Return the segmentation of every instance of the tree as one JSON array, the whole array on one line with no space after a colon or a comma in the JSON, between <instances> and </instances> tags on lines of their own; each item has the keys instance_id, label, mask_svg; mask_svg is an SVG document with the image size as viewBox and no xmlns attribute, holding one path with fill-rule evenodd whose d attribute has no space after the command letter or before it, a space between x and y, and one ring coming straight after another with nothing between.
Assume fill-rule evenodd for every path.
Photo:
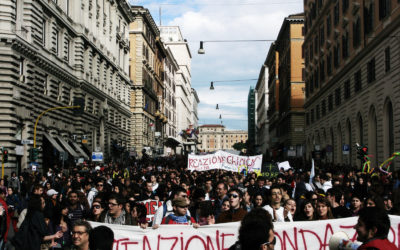
<instances>
[{"instance_id":1,"label":"tree","mask_svg":"<svg viewBox=\"0 0 400 250\"><path fill-rule=\"evenodd\" d=\"M244 149L247 149L247 147L246 143L240 142L235 143L232 147L236 150L241 151Z\"/></svg>"}]
</instances>

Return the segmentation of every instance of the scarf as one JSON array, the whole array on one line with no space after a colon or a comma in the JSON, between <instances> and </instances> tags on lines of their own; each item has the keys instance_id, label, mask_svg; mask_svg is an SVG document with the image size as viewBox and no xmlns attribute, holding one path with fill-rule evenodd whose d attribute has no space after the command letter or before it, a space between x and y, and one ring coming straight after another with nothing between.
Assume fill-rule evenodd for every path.
<instances>
[{"instance_id":1,"label":"scarf","mask_svg":"<svg viewBox=\"0 0 400 250\"><path fill-rule=\"evenodd\" d=\"M191 222L187 220L189 219L188 218L187 215L181 216L176 216L175 214L171 214L169 215L171 219L179 224L186 224Z\"/></svg>"}]
</instances>

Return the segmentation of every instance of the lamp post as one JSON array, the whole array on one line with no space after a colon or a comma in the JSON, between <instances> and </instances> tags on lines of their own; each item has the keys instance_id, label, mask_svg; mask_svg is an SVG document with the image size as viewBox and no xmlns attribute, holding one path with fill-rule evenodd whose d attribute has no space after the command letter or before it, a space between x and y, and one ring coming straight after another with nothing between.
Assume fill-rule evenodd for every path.
<instances>
[{"instance_id":1,"label":"lamp post","mask_svg":"<svg viewBox=\"0 0 400 250\"><path fill-rule=\"evenodd\" d=\"M261 39L259 40L216 40L200 41L200 47L198 51L198 54L205 54L204 43L234 43L239 42L237 43L250 42L273 42L276 40L272 39Z\"/></svg>"}]
</instances>

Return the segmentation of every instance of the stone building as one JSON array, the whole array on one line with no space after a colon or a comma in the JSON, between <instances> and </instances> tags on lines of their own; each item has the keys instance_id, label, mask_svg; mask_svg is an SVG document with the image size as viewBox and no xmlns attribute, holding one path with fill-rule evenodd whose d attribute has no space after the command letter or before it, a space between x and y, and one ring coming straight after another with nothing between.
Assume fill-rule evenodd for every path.
<instances>
[{"instance_id":1,"label":"stone building","mask_svg":"<svg viewBox=\"0 0 400 250\"><path fill-rule=\"evenodd\" d=\"M0 80L1 94L0 98L1 120L0 138L1 146L9 150L9 161L6 165L7 170L20 170L28 166L28 150L32 147L30 140L35 140L40 151L37 161L39 169L75 163L79 159L88 159L93 150L103 151L105 159L113 158L117 160L120 156L119 150L129 147L130 111L129 90L133 87L128 75L129 54L128 25L133 19L126 1L119 0L111 1L25 1L2 1L0 24L0 55L1 59ZM56 107L72 106L79 97L84 102L84 111L82 115L75 115L73 109L59 109L47 112L39 121L37 127L37 134L34 139L34 126L36 118L44 111Z\"/></svg>"},{"instance_id":2,"label":"stone building","mask_svg":"<svg viewBox=\"0 0 400 250\"><path fill-rule=\"evenodd\" d=\"M148 9L138 6L132 6L131 10L135 18L134 22L131 23L129 29L129 37L131 45L130 56L130 76L134 83L133 89L131 93L131 113L132 111L131 143L137 153L141 154L143 149L146 149L148 153L159 153L163 146L164 128L167 121L164 111L164 93L165 89L163 80L164 74L164 59L166 56L166 51L160 39L160 32Z\"/></svg>"},{"instance_id":3,"label":"stone building","mask_svg":"<svg viewBox=\"0 0 400 250\"><path fill-rule=\"evenodd\" d=\"M303 153L304 143L304 102L305 98L304 83L304 61L302 52L302 48L304 35L304 14L292 14L285 18L275 43L272 45L267 58L267 65L270 67L269 72L269 86L271 95L269 113L271 138L273 142L271 144L271 150L274 156L282 157L293 156L301 157Z\"/></svg>"},{"instance_id":4,"label":"stone building","mask_svg":"<svg viewBox=\"0 0 400 250\"><path fill-rule=\"evenodd\" d=\"M255 140L256 148L256 153L266 154L269 148L269 124L267 116L268 104L268 84L266 81L268 77L268 70L264 64L261 68L258 79L257 84L255 88L256 94L256 142Z\"/></svg>"},{"instance_id":5,"label":"stone building","mask_svg":"<svg viewBox=\"0 0 400 250\"><path fill-rule=\"evenodd\" d=\"M312 149L319 148L323 152L321 160L341 164L361 165L356 157L355 142L369 146L369 154L373 155L372 160L373 167L381 163L394 152L399 150L400 132L396 129L400 126L397 109L400 84L399 63L400 3L396 1L379 0L329 1L311 1L305 1L305 32L304 51L306 67L306 128L307 156L310 157Z\"/></svg>"},{"instance_id":6,"label":"stone building","mask_svg":"<svg viewBox=\"0 0 400 250\"><path fill-rule=\"evenodd\" d=\"M199 126L199 136L198 134L199 140L199 150L203 152L211 152L219 150L233 150L233 144L241 142L245 144L248 138L248 134L247 131L239 130L226 130L225 126L221 125L209 124Z\"/></svg>"}]
</instances>

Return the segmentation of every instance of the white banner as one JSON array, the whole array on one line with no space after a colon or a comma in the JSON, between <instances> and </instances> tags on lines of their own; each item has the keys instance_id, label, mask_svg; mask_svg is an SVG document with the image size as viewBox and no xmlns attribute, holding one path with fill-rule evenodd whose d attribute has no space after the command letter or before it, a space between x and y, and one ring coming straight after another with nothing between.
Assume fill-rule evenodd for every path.
<instances>
[{"instance_id":1,"label":"white banner","mask_svg":"<svg viewBox=\"0 0 400 250\"><path fill-rule=\"evenodd\" d=\"M113 230L115 235L114 246L114 250L129 250L133 249L150 250L161 250L165 249L172 250L226 250L237 241L238 230L240 225L240 222L219 224L205 226L195 229L191 226L169 225L161 225L157 230L149 229L141 229L136 226L124 226L90 222L92 226L105 225L109 227ZM348 218L319 221L284 222L274 223L274 229L277 241L274 249L292 250L290 249L319 250L328 250L330 237L336 232L341 231L347 233L351 240L355 241L357 237L356 231L352 228L357 222L357 217L352 217ZM400 216L390 216L391 224L388 239L400 248Z\"/></svg>"},{"instance_id":2,"label":"white banner","mask_svg":"<svg viewBox=\"0 0 400 250\"><path fill-rule=\"evenodd\" d=\"M261 171L262 159L262 155L252 156L241 156L233 154L228 153L224 151L219 150L213 154L201 155L188 155L188 170L195 171L205 171L215 169L221 169L236 172L241 172L244 168L248 172L254 172Z\"/></svg>"}]
</instances>

